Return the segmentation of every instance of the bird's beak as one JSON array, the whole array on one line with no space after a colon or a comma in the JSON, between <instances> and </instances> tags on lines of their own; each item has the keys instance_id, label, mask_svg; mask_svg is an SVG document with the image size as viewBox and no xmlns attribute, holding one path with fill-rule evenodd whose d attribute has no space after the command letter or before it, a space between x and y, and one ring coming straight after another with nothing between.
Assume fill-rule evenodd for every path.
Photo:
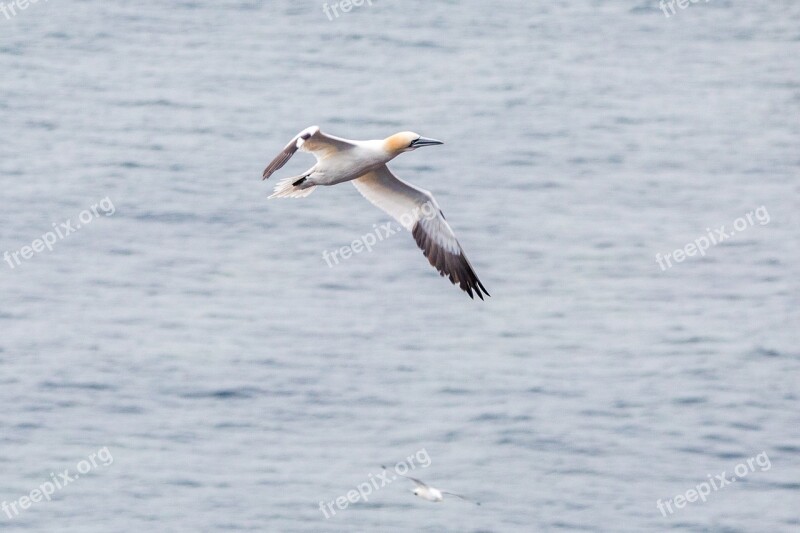
<instances>
[{"instance_id":1,"label":"bird's beak","mask_svg":"<svg viewBox=\"0 0 800 533\"><path fill-rule=\"evenodd\" d=\"M415 147L431 146L445 144L441 141L429 138L421 137L413 142L411 146Z\"/></svg>"}]
</instances>

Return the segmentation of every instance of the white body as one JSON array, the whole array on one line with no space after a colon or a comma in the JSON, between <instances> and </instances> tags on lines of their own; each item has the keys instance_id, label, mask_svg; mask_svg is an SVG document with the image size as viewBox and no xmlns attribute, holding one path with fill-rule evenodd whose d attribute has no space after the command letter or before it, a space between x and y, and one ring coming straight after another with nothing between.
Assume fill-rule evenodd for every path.
<instances>
[{"instance_id":1,"label":"white body","mask_svg":"<svg viewBox=\"0 0 800 533\"><path fill-rule=\"evenodd\" d=\"M355 179L393 159L398 154L390 154L383 147L383 140L369 140L367 141L346 141L353 145L322 159L308 171L309 175L308 181L314 185L333 185Z\"/></svg>"},{"instance_id":2,"label":"white body","mask_svg":"<svg viewBox=\"0 0 800 533\"><path fill-rule=\"evenodd\" d=\"M354 141L325 134L315 125L300 132L266 168L263 174L264 180L284 166L297 150L308 151L317 159L317 163L301 175L280 180L270 198L282 197L303 198L312 193L317 186L330 186L351 180L357 190L369 201L392 216L410 231L432 266L472 297L474 292L482 299L488 292L479 280L439 207L430 192L416 187L396 177L385 164L400 154L424 146L443 144L433 139L426 139L412 132L402 132L381 140Z\"/></svg>"},{"instance_id":3,"label":"white body","mask_svg":"<svg viewBox=\"0 0 800 533\"><path fill-rule=\"evenodd\" d=\"M411 481L415 484L415 488L411 490L413 494L427 501L438 503L443 501L445 495L450 495L465 501L471 501L463 496L455 493L438 489L430 486L416 478L398 473L399 475ZM472 502L479 506L480 502ZM383 470L387 470L385 466L383 466Z\"/></svg>"},{"instance_id":4,"label":"white body","mask_svg":"<svg viewBox=\"0 0 800 533\"><path fill-rule=\"evenodd\" d=\"M442 492L438 489L429 486L421 487L419 486L411 491L417 496L428 501L435 502L439 502L443 501L443 496Z\"/></svg>"}]
</instances>

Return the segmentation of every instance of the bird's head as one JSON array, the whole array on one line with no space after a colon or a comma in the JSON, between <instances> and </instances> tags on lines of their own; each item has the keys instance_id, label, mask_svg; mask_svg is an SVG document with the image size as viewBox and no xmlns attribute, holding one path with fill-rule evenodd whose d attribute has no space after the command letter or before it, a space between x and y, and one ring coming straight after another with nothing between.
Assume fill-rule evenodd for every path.
<instances>
[{"instance_id":1,"label":"bird's head","mask_svg":"<svg viewBox=\"0 0 800 533\"><path fill-rule=\"evenodd\" d=\"M415 496L419 496L419 488L415 488L411 491Z\"/></svg>"},{"instance_id":2,"label":"bird's head","mask_svg":"<svg viewBox=\"0 0 800 533\"><path fill-rule=\"evenodd\" d=\"M411 151L421 147L439 145L444 142L433 139L423 137L416 133L407 131L394 134L384 140L384 147L386 151L394 156L404 152Z\"/></svg>"}]
</instances>

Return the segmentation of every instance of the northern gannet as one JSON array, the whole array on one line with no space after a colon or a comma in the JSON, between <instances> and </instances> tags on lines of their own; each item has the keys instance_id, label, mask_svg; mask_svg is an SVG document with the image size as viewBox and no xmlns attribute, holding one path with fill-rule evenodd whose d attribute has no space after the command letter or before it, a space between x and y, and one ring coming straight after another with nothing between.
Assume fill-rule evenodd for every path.
<instances>
[{"instance_id":1,"label":"northern gannet","mask_svg":"<svg viewBox=\"0 0 800 533\"><path fill-rule=\"evenodd\" d=\"M321 132L319 126L312 126L300 132L267 167L263 173L264 181L285 165L298 149L311 153L317 160L316 164L301 175L280 180L269 198L302 198L312 193L317 186L328 186L350 181L367 200L393 217L410 232L432 266L473 298L473 290L483 301L483 294L490 295L478 278L431 192L416 187L396 177L385 164L402 153L422 147L444 144L438 140L426 138L412 132L401 132L382 140L355 141L336 137Z\"/></svg>"},{"instance_id":2,"label":"northern gannet","mask_svg":"<svg viewBox=\"0 0 800 533\"><path fill-rule=\"evenodd\" d=\"M468 499L461 495L454 493L442 490L429 486L423 482L415 478L397 473L399 475L408 479L414 483L415 487L412 491L413 494L428 501L435 502L442 502L445 495L453 496L480 506L481 504ZM387 470L385 466L382 465L383 470Z\"/></svg>"}]
</instances>

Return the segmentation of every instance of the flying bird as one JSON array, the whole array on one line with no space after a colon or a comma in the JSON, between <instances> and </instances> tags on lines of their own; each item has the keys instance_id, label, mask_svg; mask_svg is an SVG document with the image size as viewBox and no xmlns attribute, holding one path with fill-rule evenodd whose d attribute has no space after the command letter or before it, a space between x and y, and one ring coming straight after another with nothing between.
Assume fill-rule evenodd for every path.
<instances>
[{"instance_id":1,"label":"flying bird","mask_svg":"<svg viewBox=\"0 0 800 533\"><path fill-rule=\"evenodd\" d=\"M422 147L444 144L438 140L426 138L412 132L401 132L381 140L348 140L323 133L318 126L312 126L300 132L266 168L263 173L264 181L281 168L299 149L311 153L317 160L316 164L301 175L279 180L270 198L302 198L312 193L317 186L329 186L350 181L367 200L390 215L410 232L432 266L473 298L473 293L483 300L483 295L490 295L477 276L433 196L427 191L414 186L395 176L385 164L402 153Z\"/></svg>"},{"instance_id":2,"label":"flying bird","mask_svg":"<svg viewBox=\"0 0 800 533\"><path fill-rule=\"evenodd\" d=\"M474 503L479 506L482 505L478 502L474 502L461 495L432 487L415 478L397 473L399 475L408 479L414 483L415 487L412 491L414 495L431 502L442 502L445 495L453 496L468 502ZM382 465L383 470L387 470L385 466Z\"/></svg>"}]
</instances>

